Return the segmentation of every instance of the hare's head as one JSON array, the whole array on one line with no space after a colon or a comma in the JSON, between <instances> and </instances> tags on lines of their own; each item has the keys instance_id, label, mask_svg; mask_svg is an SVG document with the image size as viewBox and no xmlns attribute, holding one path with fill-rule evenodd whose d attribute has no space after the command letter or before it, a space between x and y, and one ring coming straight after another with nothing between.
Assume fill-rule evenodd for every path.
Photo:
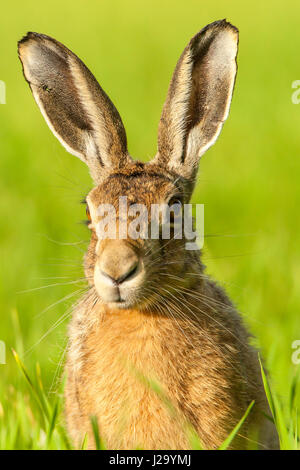
<instances>
[{"instance_id":1,"label":"hare's head","mask_svg":"<svg viewBox=\"0 0 300 470\"><path fill-rule=\"evenodd\" d=\"M152 208L159 204L178 207L189 201L195 182L200 157L216 140L228 115L236 74L236 59L238 44L238 30L223 19L209 25L192 38L179 59L171 82L159 125L158 138L158 151L153 161L146 163L132 160L127 149L126 133L119 113L91 73L77 56L60 43L45 35L30 33L19 42L19 53L25 77L29 84L35 99L49 127L67 150L85 162L96 185L86 197L87 211L91 233L91 240L85 262L86 276L102 301L113 307L127 308L137 305L147 305L157 296L169 292L177 283L186 280L187 267L193 256L185 247L185 238L174 236L174 226L170 225L170 239L160 236L160 226L155 236L148 231L148 236L134 236L126 229L144 225L150 227L153 216ZM99 228L110 210L115 220L110 220L113 228L105 237ZM143 213L139 223L132 213L139 217Z\"/></svg>"}]
</instances>

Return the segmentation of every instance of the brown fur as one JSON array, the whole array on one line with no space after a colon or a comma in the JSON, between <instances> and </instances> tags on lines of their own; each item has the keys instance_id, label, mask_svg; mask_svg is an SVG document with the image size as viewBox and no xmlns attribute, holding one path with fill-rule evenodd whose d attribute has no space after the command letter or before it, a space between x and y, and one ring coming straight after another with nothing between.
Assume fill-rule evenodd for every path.
<instances>
[{"instance_id":1,"label":"brown fur","mask_svg":"<svg viewBox=\"0 0 300 470\"><path fill-rule=\"evenodd\" d=\"M152 294L143 299L139 298L137 308L113 310L102 303L93 285L74 311L69 331L70 341L67 368L69 378L66 391L66 398L68 426L76 443L81 441L84 431L89 431L91 443L90 415L98 415L100 430L108 448L121 449L140 447L147 449L187 449L190 445L187 436L188 423L193 426L205 448L217 448L241 418L251 401L255 400L255 407L232 448L248 448L257 438L261 448L275 446L274 432L261 412L269 412L260 376L257 352L249 344L249 337L241 320L221 288L207 277L196 253L184 250L182 240L172 240L165 251L161 246L159 261L153 262L150 255L148 271L149 278L144 283ZM143 176L134 179L127 185L131 195L146 203L142 196L142 187L149 202L157 202L157 194L162 195L162 183L158 177L152 178L146 164L145 171L148 186L144 186ZM113 200L125 192L121 175L105 183L105 200ZM141 380L140 374L159 383L176 411L172 413L161 398ZM95 264L95 236L93 235L85 262L87 277ZM148 247L146 241L140 256L145 257ZM104 194L101 186L94 192L99 196ZM258 438L254 431L261 433Z\"/></svg>"},{"instance_id":2,"label":"brown fur","mask_svg":"<svg viewBox=\"0 0 300 470\"><path fill-rule=\"evenodd\" d=\"M198 251L186 250L185 239L98 239L96 228L100 218L97 210L102 203L109 203L115 206L118 227L120 223L118 204L119 196L128 196L128 204L143 203L149 211L152 204L169 203L176 198L185 204L189 201L195 181L200 156L214 143L228 114L235 79L238 30L224 20L207 26L194 37L185 49L175 69L159 126L158 154L151 163L134 162L128 155L125 132L120 116L91 73L75 55L60 43L44 35L30 33L20 42L19 53L26 79L49 126L66 148L88 164L96 186L87 196L90 218L91 239L84 265L89 288L86 294L75 307L69 330L69 344L66 368L68 379L65 392L67 426L75 444L80 444L86 432L89 436L89 447L94 448L90 417L96 415L102 437L109 449L187 449L191 447L191 439L196 433L205 449L217 449L241 418L253 399L256 404L230 447L234 449L250 448L256 445L263 449L279 447L274 425L264 416L270 414L262 383L257 352L250 344L248 331L224 291L207 276Z\"/></svg>"}]
</instances>

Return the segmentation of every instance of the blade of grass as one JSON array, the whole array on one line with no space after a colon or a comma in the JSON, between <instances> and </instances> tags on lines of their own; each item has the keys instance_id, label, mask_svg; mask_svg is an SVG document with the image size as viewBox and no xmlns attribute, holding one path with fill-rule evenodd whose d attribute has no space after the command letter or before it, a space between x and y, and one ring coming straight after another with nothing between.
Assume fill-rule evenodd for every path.
<instances>
[{"instance_id":1,"label":"blade of grass","mask_svg":"<svg viewBox=\"0 0 300 470\"><path fill-rule=\"evenodd\" d=\"M245 421L247 418L251 410L254 405L255 401L252 401L248 407L246 411L243 416L234 428L229 435L221 445L218 450L226 450L229 446Z\"/></svg>"},{"instance_id":2,"label":"blade of grass","mask_svg":"<svg viewBox=\"0 0 300 470\"><path fill-rule=\"evenodd\" d=\"M87 449L88 439L88 435L86 432L84 438L80 447L80 450L85 450Z\"/></svg>"},{"instance_id":3,"label":"blade of grass","mask_svg":"<svg viewBox=\"0 0 300 470\"><path fill-rule=\"evenodd\" d=\"M26 380L27 383L39 407L42 417L48 421L49 419L49 413L47 408L43 402L41 401L40 396L29 375L24 365L16 351L12 348L12 352L18 366Z\"/></svg>"},{"instance_id":4,"label":"blade of grass","mask_svg":"<svg viewBox=\"0 0 300 470\"><path fill-rule=\"evenodd\" d=\"M192 450L204 450L203 446L198 435L198 434L195 429L191 424L188 424L187 426L186 433Z\"/></svg>"},{"instance_id":5,"label":"blade of grass","mask_svg":"<svg viewBox=\"0 0 300 470\"><path fill-rule=\"evenodd\" d=\"M53 432L55 428L58 415L59 407L59 400L57 400L53 408L52 416L51 417L48 431L47 438L47 447L48 447L50 443L52 438Z\"/></svg>"},{"instance_id":6,"label":"blade of grass","mask_svg":"<svg viewBox=\"0 0 300 470\"><path fill-rule=\"evenodd\" d=\"M66 449L68 450L72 450L74 449L70 440L68 436L64 426L60 424L56 424L56 428L62 439L64 443Z\"/></svg>"},{"instance_id":7,"label":"blade of grass","mask_svg":"<svg viewBox=\"0 0 300 470\"><path fill-rule=\"evenodd\" d=\"M24 353L24 349L23 338L22 336L20 323L19 316L17 309L13 308L11 313L12 317L13 331L14 329L16 344L17 349L19 352L21 357L22 357Z\"/></svg>"},{"instance_id":8,"label":"blade of grass","mask_svg":"<svg viewBox=\"0 0 300 470\"><path fill-rule=\"evenodd\" d=\"M260 356L258 354L258 357L260 365L262 378L265 391L266 395L270 408L275 424L276 422L276 412L273 398L269 384L263 367Z\"/></svg>"},{"instance_id":9,"label":"blade of grass","mask_svg":"<svg viewBox=\"0 0 300 470\"><path fill-rule=\"evenodd\" d=\"M96 450L105 450L105 446L100 437L98 421L96 416L92 416L90 417L93 433L95 441Z\"/></svg>"},{"instance_id":10,"label":"blade of grass","mask_svg":"<svg viewBox=\"0 0 300 470\"><path fill-rule=\"evenodd\" d=\"M294 412L293 411L294 405L298 390L298 384L300 372L300 367L299 367L296 372L293 378L290 391L290 413Z\"/></svg>"},{"instance_id":11,"label":"blade of grass","mask_svg":"<svg viewBox=\"0 0 300 470\"><path fill-rule=\"evenodd\" d=\"M295 418L294 435L294 450L298 450L298 418L298 412L296 408L295 413Z\"/></svg>"},{"instance_id":12,"label":"blade of grass","mask_svg":"<svg viewBox=\"0 0 300 470\"><path fill-rule=\"evenodd\" d=\"M280 442L280 446L282 450L292 450L293 448L293 441L292 436L289 435L289 433L287 425L285 421L283 413L281 404L276 396L276 395L273 394L273 398L276 411L276 427L279 437Z\"/></svg>"},{"instance_id":13,"label":"blade of grass","mask_svg":"<svg viewBox=\"0 0 300 470\"><path fill-rule=\"evenodd\" d=\"M293 446L290 439L287 428L282 411L281 405L279 401L272 391L270 386L261 361L260 356L259 357L259 361L261 369L261 373L264 387L266 395L275 424L279 438L280 444L280 448L287 450L292 448Z\"/></svg>"},{"instance_id":14,"label":"blade of grass","mask_svg":"<svg viewBox=\"0 0 300 470\"><path fill-rule=\"evenodd\" d=\"M48 415L49 417L51 413L51 407L48 400L47 396L45 392L43 384L42 379L40 364L38 363L36 363L36 378L38 386L37 390L37 394L38 393L44 409L47 409Z\"/></svg>"},{"instance_id":15,"label":"blade of grass","mask_svg":"<svg viewBox=\"0 0 300 470\"><path fill-rule=\"evenodd\" d=\"M132 371L136 376L145 386L153 391L158 397L165 406L169 413L172 418L179 418L178 412L172 402L163 390L161 386L158 382L153 379L149 379L145 377L143 373L132 367ZM204 450L204 449L197 433L193 425L189 422L185 422L183 425L184 431L189 441L190 445L193 450Z\"/></svg>"},{"instance_id":16,"label":"blade of grass","mask_svg":"<svg viewBox=\"0 0 300 470\"><path fill-rule=\"evenodd\" d=\"M37 361L36 366L36 372L37 382L42 393L44 393L44 389L42 380L40 364Z\"/></svg>"}]
</instances>

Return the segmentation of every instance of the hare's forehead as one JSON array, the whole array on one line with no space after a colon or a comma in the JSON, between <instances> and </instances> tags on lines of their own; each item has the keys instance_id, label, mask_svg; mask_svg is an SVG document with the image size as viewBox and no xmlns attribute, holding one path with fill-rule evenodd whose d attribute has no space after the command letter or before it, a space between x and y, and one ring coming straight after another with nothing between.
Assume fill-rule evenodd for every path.
<instances>
[{"instance_id":1,"label":"hare's forehead","mask_svg":"<svg viewBox=\"0 0 300 470\"><path fill-rule=\"evenodd\" d=\"M135 203L148 205L154 203L163 203L176 192L176 187L170 179L164 176L151 176L147 175L133 176L126 176L112 175L101 184L91 190L87 197L88 204L96 207L102 204L110 204L115 205L119 204L120 197L126 198L127 204L135 204Z\"/></svg>"}]
</instances>

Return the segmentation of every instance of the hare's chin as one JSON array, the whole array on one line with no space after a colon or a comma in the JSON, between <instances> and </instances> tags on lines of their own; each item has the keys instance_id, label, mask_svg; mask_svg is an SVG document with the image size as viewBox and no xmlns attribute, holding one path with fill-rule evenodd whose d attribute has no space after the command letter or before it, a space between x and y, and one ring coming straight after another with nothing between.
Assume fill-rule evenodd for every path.
<instances>
[{"instance_id":1,"label":"hare's chin","mask_svg":"<svg viewBox=\"0 0 300 470\"><path fill-rule=\"evenodd\" d=\"M114 310L119 309L127 309L138 308L142 306L142 304L139 298L135 298L131 297L130 299L124 299L120 297L119 298L118 300L111 300L105 299L102 295L101 297L102 303L106 305L110 308Z\"/></svg>"},{"instance_id":2,"label":"hare's chin","mask_svg":"<svg viewBox=\"0 0 300 470\"><path fill-rule=\"evenodd\" d=\"M106 305L113 309L132 309L130 308L142 309L150 305L152 299L142 294L142 285L134 289L127 289L122 288L120 289L116 287L111 289L103 288L103 285L95 285L98 294L102 304Z\"/></svg>"},{"instance_id":3,"label":"hare's chin","mask_svg":"<svg viewBox=\"0 0 300 470\"><path fill-rule=\"evenodd\" d=\"M137 308L139 304L137 303L139 302L134 302L125 300L121 300L118 302L111 302L106 304L110 309L115 310L123 310Z\"/></svg>"}]
</instances>

